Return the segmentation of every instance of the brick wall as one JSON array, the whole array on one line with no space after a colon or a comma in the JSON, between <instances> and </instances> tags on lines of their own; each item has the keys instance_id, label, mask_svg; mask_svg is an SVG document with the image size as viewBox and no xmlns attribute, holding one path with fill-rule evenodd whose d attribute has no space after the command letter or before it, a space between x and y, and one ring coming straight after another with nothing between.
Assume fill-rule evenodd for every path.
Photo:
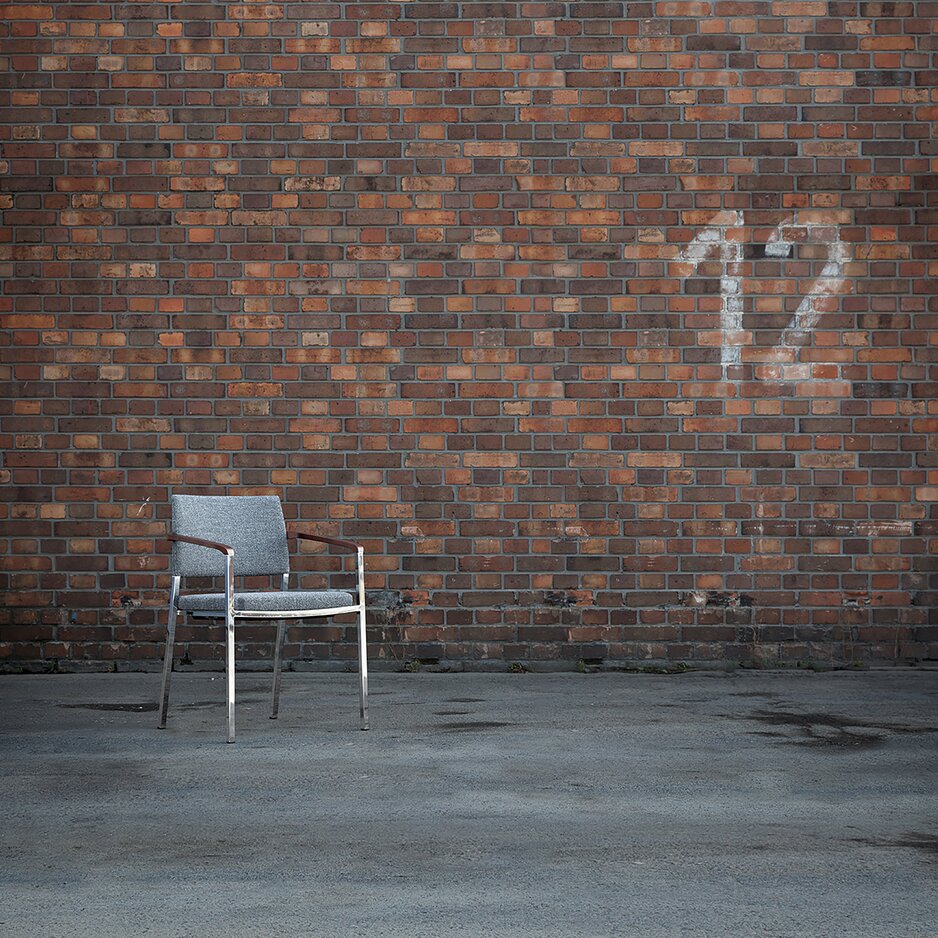
<instances>
[{"instance_id":1,"label":"brick wall","mask_svg":"<svg viewBox=\"0 0 938 938\"><path fill-rule=\"evenodd\" d=\"M2 320L2 660L6 667L154 666L160 651L168 562L165 534L169 492L278 493L290 518L366 544L375 659L559 666L622 662L836 663L935 658L938 467L936 236L938 229L938 3L793 0L565 3L41 3L0 6L3 76L0 92L0 316ZM289 656L325 665L352 659L347 624L291 631ZM299 563L306 587L349 584L334 555L303 553ZM191 660L218 659L218 631L182 631ZM265 630L246 626L242 657L263 658Z\"/></svg>"}]
</instances>

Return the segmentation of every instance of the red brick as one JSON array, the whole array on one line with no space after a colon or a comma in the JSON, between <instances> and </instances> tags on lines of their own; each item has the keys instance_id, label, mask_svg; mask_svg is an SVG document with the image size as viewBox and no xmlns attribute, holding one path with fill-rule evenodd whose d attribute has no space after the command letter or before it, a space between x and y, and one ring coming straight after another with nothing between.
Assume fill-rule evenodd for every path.
<instances>
[{"instance_id":1,"label":"red brick","mask_svg":"<svg viewBox=\"0 0 938 938\"><path fill-rule=\"evenodd\" d=\"M833 661L934 657L938 640L928 562L938 546L935 266L938 191L924 130L938 112L923 90L938 84L926 21L911 3L863 5L859 18L820 0L656 0L623 12L622 4L520 5L509 18L482 5L283 3L190 4L178 22L122 21L104 4L16 4L0 7L17 87L8 90L0 133L0 326L5 330L0 413L4 662L158 662L167 578L165 531L171 490L279 494L290 519L366 545L369 586L404 603L374 617L376 656L575 663L578 658L788 664L812 654ZM317 631L291 629L290 655L353 660L353 633L346 621ZM352 585L334 553L303 549L301 578L311 587ZM182 627L192 656L220 661L221 629ZM245 655L267 655L262 629L246 633Z\"/></svg>"}]
</instances>

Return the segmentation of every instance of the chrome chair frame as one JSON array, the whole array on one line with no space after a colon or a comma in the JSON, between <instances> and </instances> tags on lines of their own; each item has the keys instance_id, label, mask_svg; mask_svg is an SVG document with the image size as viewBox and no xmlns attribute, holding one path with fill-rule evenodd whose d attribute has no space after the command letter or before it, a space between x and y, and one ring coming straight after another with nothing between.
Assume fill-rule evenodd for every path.
<instances>
[{"instance_id":1,"label":"chrome chair frame","mask_svg":"<svg viewBox=\"0 0 938 938\"><path fill-rule=\"evenodd\" d=\"M297 531L293 536L298 539L347 548L357 551L357 585L358 603L349 606L303 610L235 610L234 549L228 545L199 538L172 533L168 535L169 542L181 542L221 552L225 558L225 602L227 709L227 743L235 742L235 619L278 619L271 701L271 720L278 717L282 664L282 655L287 620L358 613L358 641L360 729L369 730L367 660L363 547L350 541ZM173 575L171 582L166 643L161 686L159 729L165 729L167 717L175 635L181 575ZM190 612L200 617L221 618L216 611ZM289 574L282 575L282 590L287 591Z\"/></svg>"}]
</instances>

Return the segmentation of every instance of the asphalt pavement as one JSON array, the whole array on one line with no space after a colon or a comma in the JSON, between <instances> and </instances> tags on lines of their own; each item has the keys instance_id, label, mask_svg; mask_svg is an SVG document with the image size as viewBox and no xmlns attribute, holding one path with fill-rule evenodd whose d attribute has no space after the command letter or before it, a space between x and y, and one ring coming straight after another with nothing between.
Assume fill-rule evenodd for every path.
<instances>
[{"instance_id":1,"label":"asphalt pavement","mask_svg":"<svg viewBox=\"0 0 938 938\"><path fill-rule=\"evenodd\" d=\"M150 936L392 936L396 938L705 936L935 938L938 927L938 672L910 669L855 672L693 672L680 674L378 673L372 677L371 731L359 731L355 674L286 673L279 720L268 720L269 674L238 674L238 742L225 745L224 678L218 673L177 673L167 730L156 729L156 674L11 675L0 678L0 811L0 936L56 938Z\"/></svg>"}]
</instances>

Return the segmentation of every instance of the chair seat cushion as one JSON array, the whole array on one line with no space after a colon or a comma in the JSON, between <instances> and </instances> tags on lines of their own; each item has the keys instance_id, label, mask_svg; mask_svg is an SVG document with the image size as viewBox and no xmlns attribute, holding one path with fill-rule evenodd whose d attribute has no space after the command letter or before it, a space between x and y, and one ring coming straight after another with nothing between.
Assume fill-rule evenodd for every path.
<instances>
[{"instance_id":1,"label":"chair seat cushion","mask_svg":"<svg viewBox=\"0 0 938 938\"><path fill-rule=\"evenodd\" d=\"M258 592L236 592L234 598L234 607L236 611L290 611L313 610L351 606L356 604L351 594L343 591L309 591L295 590L279 591L275 590ZM179 595L177 606L180 610L192 612L216 612L223 613L225 608L225 593L220 593Z\"/></svg>"}]
</instances>

